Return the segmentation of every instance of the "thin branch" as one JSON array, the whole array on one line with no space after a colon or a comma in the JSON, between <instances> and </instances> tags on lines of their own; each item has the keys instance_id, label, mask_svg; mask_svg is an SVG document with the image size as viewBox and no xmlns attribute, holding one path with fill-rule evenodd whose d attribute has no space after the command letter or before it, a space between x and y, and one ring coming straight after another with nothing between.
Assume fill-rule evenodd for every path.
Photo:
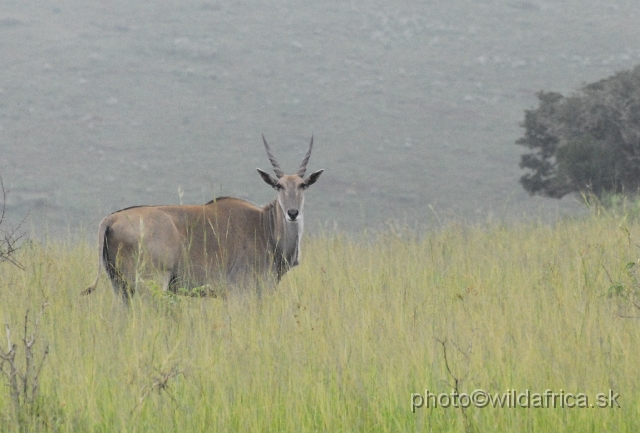
<instances>
[{"instance_id":1,"label":"thin branch","mask_svg":"<svg viewBox=\"0 0 640 433\"><path fill-rule=\"evenodd\" d=\"M447 371L449 375L454 381L453 388L456 394L460 396L460 385L468 376L470 372L470 356L472 352L473 345L473 341L476 329L473 327L471 337L466 351L464 351L454 343L450 343L464 356L467 365L466 372L463 376L460 377L454 374L449 364L449 361L447 353L447 339L442 340L435 338L436 341L442 346L445 365ZM464 430L468 433L473 429L466 410L467 408L461 405L460 408L463 418Z\"/></svg>"},{"instance_id":2,"label":"thin branch","mask_svg":"<svg viewBox=\"0 0 640 433\"><path fill-rule=\"evenodd\" d=\"M612 285L615 284L612 279L606 267L603 264L603 269L604 269L609 280Z\"/></svg>"},{"instance_id":3,"label":"thin branch","mask_svg":"<svg viewBox=\"0 0 640 433\"><path fill-rule=\"evenodd\" d=\"M24 236L27 233L21 229L29 214L28 212L17 226L6 229L1 227L5 224L6 201L9 190L6 189L3 182L2 177L0 177L0 194L2 197L2 202L0 205L0 263L7 261L20 269L25 270L24 266L15 258L15 254L17 251L19 242Z\"/></svg>"},{"instance_id":4,"label":"thin branch","mask_svg":"<svg viewBox=\"0 0 640 433\"><path fill-rule=\"evenodd\" d=\"M142 389L143 393L135 407L131 411L132 414L137 408L141 406L146 398L152 391L157 390L160 395L164 391L176 405L178 402L170 392L169 381L174 378L180 375L184 376L184 372L176 367L178 366L173 366L168 372L158 371L160 375L159 377L154 377L151 385L145 385Z\"/></svg>"},{"instance_id":5,"label":"thin branch","mask_svg":"<svg viewBox=\"0 0 640 433\"><path fill-rule=\"evenodd\" d=\"M11 336L10 327L8 323L8 322L5 321L5 327L8 345L7 348L7 352L10 352L12 349Z\"/></svg>"},{"instance_id":6,"label":"thin branch","mask_svg":"<svg viewBox=\"0 0 640 433\"><path fill-rule=\"evenodd\" d=\"M616 316L621 318L636 319L640 319L640 316L629 316L616 313Z\"/></svg>"},{"instance_id":7,"label":"thin branch","mask_svg":"<svg viewBox=\"0 0 640 433\"><path fill-rule=\"evenodd\" d=\"M42 306L41 310L35 320L33 328L33 332L29 335L29 310L26 311L24 321L24 334L21 338L25 353L25 362L23 371L16 363L17 344L12 343L10 325L5 321L5 328L7 339L7 352L0 348L0 374L7 379L10 397L13 402L16 413L19 420L24 414L23 410L32 408L38 394L39 382L39 376L42 370L46 358L49 352L49 346L47 345L39 362L34 354L34 348L39 329L39 322L46 308L49 304L46 301ZM8 363L8 368L4 367Z\"/></svg>"}]
</instances>

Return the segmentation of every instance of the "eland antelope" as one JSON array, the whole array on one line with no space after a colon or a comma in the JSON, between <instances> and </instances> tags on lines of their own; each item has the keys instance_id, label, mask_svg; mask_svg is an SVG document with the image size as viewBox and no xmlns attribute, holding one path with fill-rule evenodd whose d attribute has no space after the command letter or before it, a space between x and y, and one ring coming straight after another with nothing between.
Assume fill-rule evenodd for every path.
<instances>
[{"instance_id":1,"label":"eland antelope","mask_svg":"<svg viewBox=\"0 0 640 433\"><path fill-rule=\"evenodd\" d=\"M323 170L318 170L305 178L306 167L313 147L313 137L296 175L285 175L263 136L264 147L277 177L257 168L263 180L277 191L277 199L261 207L237 198L221 197L202 205L137 206L124 209L106 216L100 224L98 234L99 258L98 275L95 280L83 293L88 295L96 288L102 266L106 270L116 294L121 293L126 303L134 291L139 272L156 271L160 275L164 291L212 285L240 289L274 287L291 267L298 265L300 258L300 243L303 231L304 191L317 181Z\"/></svg>"}]
</instances>

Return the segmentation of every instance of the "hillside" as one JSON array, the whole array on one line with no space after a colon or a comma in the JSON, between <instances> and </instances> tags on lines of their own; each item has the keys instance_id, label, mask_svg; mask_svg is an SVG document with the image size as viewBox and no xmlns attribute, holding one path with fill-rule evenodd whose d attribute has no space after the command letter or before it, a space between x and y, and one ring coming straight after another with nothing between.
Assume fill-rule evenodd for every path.
<instances>
[{"instance_id":1,"label":"hillside","mask_svg":"<svg viewBox=\"0 0 640 433\"><path fill-rule=\"evenodd\" d=\"M254 171L256 167L269 168L259 134L264 133L287 171L295 170L312 133L317 141L309 169L325 168L325 175L308 194L308 228L323 226L359 231L363 226L376 227L390 219L422 224L451 217L484 221L490 216L501 218L544 217L576 212L581 208L572 197L561 202L529 198L518 183L520 149L513 143L520 136L523 111L536 103L534 93L542 89L567 92L639 62L637 4L629 0L610 3L591 1L457 1L443 2L384 1L299 3L282 0L275 2L146 2L61 0L57 2L8 0L0 4L0 173L10 186L9 213L14 220L30 209L33 228L65 236L67 229L86 228L92 232L103 214L136 204L202 203L217 195L233 195L263 204L273 196Z\"/></svg>"}]
</instances>

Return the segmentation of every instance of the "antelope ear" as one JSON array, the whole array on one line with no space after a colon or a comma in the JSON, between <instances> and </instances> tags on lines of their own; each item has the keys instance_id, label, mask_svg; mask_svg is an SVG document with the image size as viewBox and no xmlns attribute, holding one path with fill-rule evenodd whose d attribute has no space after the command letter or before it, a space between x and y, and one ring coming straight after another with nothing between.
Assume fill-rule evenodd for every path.
<instances>
[{"instance_id":1,"label":"antelope ear","mask_svg":"<svg viewBox=\"0 0 640 433\"><path fill-rule=\"evenodd\" d=\"M278 183L277 179L276 179L268 173L258 168L257 169L263 180L273 188L277 188L278 184Z\"/></svg>"},{"instance_id":2,"label":"antelope ear","mask_svg":"<svg viewBox=\"0 0 640 433\"><path fill-rule=\"evenodd\" d=\"M323 172L325 170L321 169L313 173L307 177L304 181L304 187L305 189L314 184L318 179Z\"/></svg>"}]
</instances>

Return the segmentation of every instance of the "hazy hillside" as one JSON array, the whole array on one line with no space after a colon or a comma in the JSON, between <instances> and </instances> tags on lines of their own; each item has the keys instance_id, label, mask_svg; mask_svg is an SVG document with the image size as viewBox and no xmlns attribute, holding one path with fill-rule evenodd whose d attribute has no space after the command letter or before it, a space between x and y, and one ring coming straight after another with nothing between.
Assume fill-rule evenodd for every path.
<instances>
[{"instance_id":1,"label":"hazy hillside","mask_svg":"<svg viewBox=\"0 0 640 433\"><path fill-rule=\"evenodd\" d=\"M96 226L102 214L134 204L180 203L179 187L185 203L200 203L220 194L240 196L262 204L274 195L258 176L255 167L270 168L259 137L264 133L287 171L295 171L313 132L317 143L309 168L327 170L307 196L308 227L337 222L339 227L354 229L364 225L375 226L389 218L424 222L436 216L460 215L466 218L528 214L573 212L579 208L571 198L562 202L529 198L518 184L520 148L513 143L520 135L523 110L535 106L535 92L541 89L565 92L639 63L637 3L627 0L605 3L598 1L379 1L303 3L283 0L267 3L246 2L114 1L85 2L76 0L42 1L6 0L0 6L0 172L12 189L8 209L13 219L30 209L34 226L49 224L50 230Z\"/></svg>"}]
</instances>

